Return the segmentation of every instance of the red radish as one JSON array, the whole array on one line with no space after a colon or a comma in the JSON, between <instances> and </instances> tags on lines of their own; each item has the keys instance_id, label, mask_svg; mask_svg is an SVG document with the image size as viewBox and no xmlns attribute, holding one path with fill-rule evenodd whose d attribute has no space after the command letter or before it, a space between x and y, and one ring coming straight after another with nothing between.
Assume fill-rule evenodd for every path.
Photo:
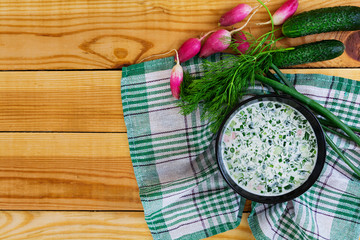
<instances>
[{"instance_id":1,"label":"red radish","mask_svg":"<svg viewBox=\"0 0 360 240\"><path fill-rule=\"evenodd\" d=\"M263 4L261 4L254 8L247 4L239 4L234 8L229 11L222 16L219 21L219 25L224 26L229 26L237 23L241 21L247 17L250 13L251 11L255 10L245 25L247 24L250 19L257 11L262 5ZM262 3L264 4L266 3L270 0L267 0Z\"/></svg>"},{"instance_id":2,"label":"red radish","mask_svg":"<svg viewBox=\"0 0 360 240\"><path fill-rule=\"evenodd\" d=\"M280 25L282 24L290 17L295 13L297 9L299 4L298 0L288 0L272 15L274 25ZM258 25L269 24L272 22L270 21L267 22L258 24Z\"/></svg>"},{"instance_id":3,"label":"red radish","mask_svg":"<svg viewBox=\"0 0 360 240\"><path fill-rule=\"evenodd\" d=\"M201 43L203 39L207 37L210 33L214 32L215 31L210 31L200 38L191 38L184 42L181 46L178 51L178 54L180 62L184 62L192 58L198 54L201 48Z\"/></svg>"},{"instance_id":4,"label":"red radish","mask_svg":"<svg viewBox=\"0 0 360 240\"><path fill-rule=\"evenodd\" d=\"M179 58L180 62L184 62L190 59L199 53L199 52L201 48L201 40L197 38L190 38L182 44L178 51Z\"/></svg>"},{"instance_id":5,"label":"red radish","mask_svg":"<svg viewBox=\"0 0 360 240\"><path fill-rule=\"evenodd\" d=\"M215 53L220 52L228 48L230 44L231 40L231 32L228 32L230 31L224 29L220 29L215 32L209 36L209 37L205 42L202 48L201 49L199 56L202 57L207 57Z\"/></svg>"},{"instance_id":6,"label":"red radish","mask_svg":"<svg viewBox=\"0 0 360 240\"><path fill-rule=\"evenodd\" d=\"M220 18L219 23L222 26L230 26L241 21L247 17L253 9L250 5L246 4L239 4L234 8L227 12Z\"/></svg>"},{"instance_id":7,"label":"red radish","mask_svg":"<svg viewBox=\"0 0 360 240\"><path fill-rule=\"evenodd\" d=\"M181 65L180 64L178 52L175 49L177 61L176 65L172 68L170 79L170 88L173 96L177 99L181 98L180 97L180 87L183 80L183 69Z\"/></svg>"},{"instance_id":8,"label":"red radish","mask_svg":"<svg viewBox=\"0 0 360 240\"><path fill-rule=\"evenodd\" d=\"M240 51L238 52L244 53L249 49L250 45L250 43L248 42L246 37L244 33L243 32L239 32L235 34L234 33L233 38L238 45L237 48Z\"/></svg>"},{"instance_id":9,"label":"red radish","mask_svg":"<svg viewBox=\"0 0 360 240\"><path fill-rule=\"evenodd\" d=\"M255 9L255 10L251 15L243 26L239 28L229 31L222 29L218 30L211 35L209 37L205 42L202 48L201 48L199 56L202 57L207 57L215 53L223 51L229 47L231 42L231 38L232 34L241 30L247 25L252 17L259 9L262 5L260 5L253 9Z\"/></svg>"},{"instance_id":10,"label":"red radish","mask_svg":"<svg viewBox=\"0 0 360 240\"><path fill-rule=\"evenodd\" d=\"M217 31L211 35L209 37L205 42L202 47L199 55L201 57L207 57L215 53L220 52L225 50L230 46L231 40L232 35L237 32L241 30L241 29L246 26L241 27L241 28L230 31L223 29L221 29ZM239 44L239 51L244 53L249 47L249 44L245 42L246 38L244 34L239 41L244 44Z\"/></svg>"},{"instance_id":11,"label":"red radish","mask_svg":"<svg viewBox=\"0 0 360 240\"><path fill-rule=\"evenodd\" d=\"M275 25L280 25L282 24L290 17L295 13L297 9L299 4L298 0L288 0L274 13L273 18L273 20Z\"/></svg>"}]
</instances>

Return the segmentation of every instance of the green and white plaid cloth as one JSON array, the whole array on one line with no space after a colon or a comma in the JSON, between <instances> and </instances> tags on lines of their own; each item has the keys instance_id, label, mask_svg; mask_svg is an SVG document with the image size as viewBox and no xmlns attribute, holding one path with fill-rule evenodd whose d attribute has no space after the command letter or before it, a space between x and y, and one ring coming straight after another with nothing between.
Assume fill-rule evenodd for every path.
<instances>
[{"instance_id":1,"label":"green and white plaid cloth","mask_svg":"<svg viewBox=\"0 0 360 240\"><path fill-rule=\"evenodd\" d=\"M140 196L144 209L146 221L154 239L201 239L236 228L240 223L245 200L234 192L223 179L216 164L214 135L209 131L208 124L200 119L199 110L187 116L181 115L169 87L169 76L174 63L171 57L130 66L123 69L121 88L124 115L133 166L140 191ZM325 167L318 181L305 193L292 201L272 205L253 203L251 213L248 219L252 231L256 239L315 239L358 240L360 233L360 181L351 170L337 155L332 149L328 148L328 152ZM322 75L287 75L299 91L325 106L349 125L360 127L360 82L342 78ZM360 166L360 149L351 142L328 133L341 150L356 166ZM185 63L184 68L191 73L201 73L200 60L196 58ZM210 60L215 61L222 55L215 55Z\"/></svg>"}]
</instances>

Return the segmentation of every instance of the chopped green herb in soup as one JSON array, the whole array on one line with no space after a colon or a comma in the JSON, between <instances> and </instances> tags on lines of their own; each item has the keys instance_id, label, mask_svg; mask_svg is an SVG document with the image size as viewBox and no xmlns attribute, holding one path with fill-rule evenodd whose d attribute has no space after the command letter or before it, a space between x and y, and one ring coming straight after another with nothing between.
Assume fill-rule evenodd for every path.
<instances>
[{"instance_id":1,"label":"chopped green herb in soup","mask_svg":"<svg viewBox=\"0 0 360 240\"><path fill-rule=\"evenodd\" d=\"M263 195L281 195L291 191L298 187L307 180L314 167L317 156L317 141L313 130L306 118L296 109L286 104L267 101L250 104L237 112L228 120L222 140L222 154L227 170L233 179L239 186L252 193Z\"/></svg>"}]
</instances>

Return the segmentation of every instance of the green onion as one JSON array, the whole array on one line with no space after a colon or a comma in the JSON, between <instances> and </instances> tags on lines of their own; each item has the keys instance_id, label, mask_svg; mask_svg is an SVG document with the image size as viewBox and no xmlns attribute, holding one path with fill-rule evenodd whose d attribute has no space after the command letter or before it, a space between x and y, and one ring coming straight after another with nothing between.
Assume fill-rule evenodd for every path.
<instances>
[{"instance_id":1,"label":"green onion","mask_svg":"<svg viewBox=\"0 0 360 240\"><path fill-rule=\"evenodd\" d=\"M341 137L346 139L351 140L349 137L343 134L328 127L324 125L322 125L322 128L327 131L337 135Z\"/></svg>"},{"instance_id":2,"label":"green onion","mask_svg":"<svg viewBox=\"0 0 360 240\"><path fill-rule=\"evenodd\" d=\"M283 73L279 70L277 66L272 63L271 62L270 66L277 74L286 85L291 88L295 89L294 85L287 79Z\"/></svg>"},{"instance_id":3,"label":"green onion","mask_svg":"<svg viewBox=\"0 0 360 240\"><path fill-rule=\"evenodd\" d=\"M319 118L318 117L319 122L324 125L328 126L335 127L335 126L336 125L331 122L325 119ZM355 132L360 132L360 129L352 126L349 126L350 129Z\"/></svg>"},{"instance_id":4,"label":"green onion","mask_svg":"<svg viewBox=\"0 0 360 240\"><path fill-rule=\"evenodd\" d=\"M347 158L340 150L336 145L329 137L326 133L324 133L327 142L333 149L344 161L358 176L359 178L360 176L360 169L357 168L354 164L350 162Z\"/></svg>"}]
</instances>

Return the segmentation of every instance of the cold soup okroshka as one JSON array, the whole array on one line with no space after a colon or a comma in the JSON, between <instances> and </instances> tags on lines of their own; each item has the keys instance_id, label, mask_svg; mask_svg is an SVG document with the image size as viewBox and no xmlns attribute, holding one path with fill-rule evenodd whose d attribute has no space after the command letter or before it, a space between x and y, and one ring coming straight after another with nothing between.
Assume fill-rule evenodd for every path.
<instances>
[{"instance_id":1,"label":"cold soup okroshka","mask_svg":"<svg viewBox=\"0 0 360 240\"><path fill-rule=\"evenodd\" d=\"M236 184L247 191L254 194L269 196L283 195L299 187L307 180L315 165L317 157L317 140L313 129L305 117L296 109L285 103L268 101L259 101L246 106L234 112L226 123L224 133L221 139L221 151L226 170Z\"/></svg>"}]
</instances>

